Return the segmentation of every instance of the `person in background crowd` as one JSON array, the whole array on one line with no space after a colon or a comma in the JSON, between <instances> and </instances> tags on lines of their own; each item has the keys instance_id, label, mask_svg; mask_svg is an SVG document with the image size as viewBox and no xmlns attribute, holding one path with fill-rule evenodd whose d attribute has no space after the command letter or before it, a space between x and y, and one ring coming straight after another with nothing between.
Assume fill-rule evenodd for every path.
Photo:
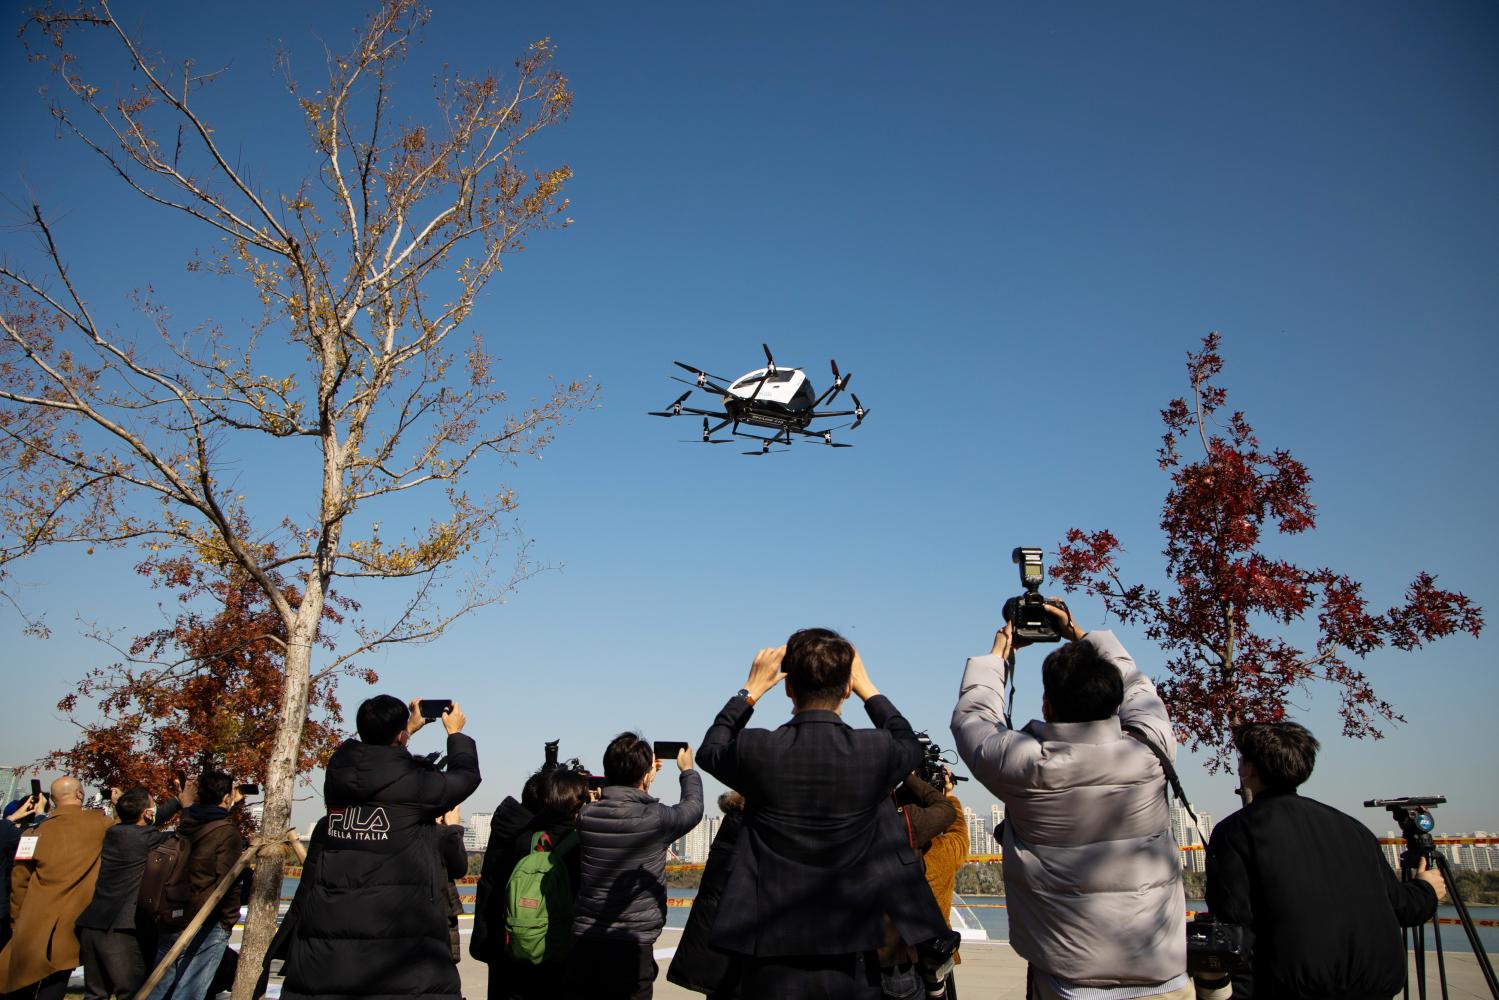
<instances>
[{"instance_id":1,"label":"person in background crowd","mask_svg":"<svg viewBox=\"0 0 1499 1000\"><path fill-rule=\"evenodd\" d=\"M542 835L536 847L547 850L563 849L560 861L567 875L575 906L577 893L582 883L582 851L577 845L576 824L580 809L589 800L587 776L568 768L555 767L541 771L535 817L522 829L513 833L504 866L513 871L518 862L532 852L537 835ZM512 957L503 951L490 961L490 1000L548 1000L561 995L565 988L568 969L566 952L536 964ZM570 944L574 908L548 913L548 919L567 925L561 944ZM503 904L497 914L502 934L507 914ZM508 898L509 892L502 886L501 900Z\"/></svg>"},{"instance_id":2,"label":"person in background crowd","mask_svg":"<svg viewBox=\"0 0 1499 1000\"><path fill-rule=\"evenodd\" d=\"M476 893L474 920L469 949L472 957L488 964L488 996L495 998L505 996L509 988L505 961L507 882L519 857L515 847L518 837L532 825L542 808L542 788L547 775L558 768L544 767L531 774L524 783L520 802L507 795L491 817L490 838L486 848ZM528 836L525 850L530 850Z\"/></svg>"},{"instance_id":3,"label":"person in background crowd","mask_svg":"<svg viewBox=\"0 0 1499 1000\"><path fill-rule=\"evenodd\" d=\"M894 798L903 830L909 843L922 859L927 883L950 928L949 914L956 872L966 858L967 835L960 804L950 797L952 783L949 770L943 768L944 788L940 792L914 772L895 791ZM917 966L919 958L915 949L902 942L893 922L886 920L886 943L879 953L883 985L887 997L914 997L923 991ZM931 849L936 839L943 838L951 846L946 834L956 826L962 833L962 857L954 868L950 866L950 849L932 857ZM962 960L955 954L954 964ZM945 895L940 888L945 882Z\"/></svg>"},{"instance_id":4,"label":"person in background crowd","mask_svg":"<svg viewBox=\"0 0 1499 1000\"><path fill-rule=\"evenodd\" d=\"M221 771L206 771L183 791L194 803L184 810L177 829L191 844L185 871L191 890L189 913L195 914L204 906L220 881L234 868L246 845L231 812L243 798L231 775ZM223 958L240 906L238 892L226 892L205 922L152 991L149 1000L198 1000L206 994ZM162 961L181 935L182 931L161 934L155 962Z\"/></svg>"},{"instance_id":5,"label":"person in background crowd","mask_svg":"<svg viewBox=\"0 0 1499 1000\"><path fill-rule=\"evenodd\" d=\"M928 885L947 923L951 928L951 911L957 875L967 862L969 847L968 831L961 801L954 794L955 785L950 769L944 768L944 783L942 794L953 811L953 818L950 824L921 848ZM956 1000L955 973L950 973L948 981L948 1000ZM961 964L961 955L955 955L954 964Z\"/></svg>"},{"instance_id":6,"label":"person in background crowd","mask_svg":"<svg viewBox=\"0 0 1499 1000\"><path fill-rule=\"evenodd\" d=\"M0 993L46 1000L61 1000L71 973L79 964L80 953L74 925L93 895L103 841L111 820L99 810L83 810L84 796L82 784L75 777L61 776L51 783L53 807L46 822L22 836L12 873L9 898L14 936L0 953Z\"/></svg>"},{"instance_id":7,"label":"person in background crowd","mask_svg":"<svg viewBox=\"0 0 1499 1000\"><path fill-rule=\"evenodd\" d=\"M1311 776L1319 744L1309 731L1294 722L1245 724L1234 731L1240 781L1247 805L1220 822L1212 834L1206 857L1206 902L1215 920L1250 929L1252 964L1232 978L1233 998L1391 997L1405 984L1406 954L1400 928L1429 921L1447 890L1441 874L1422 863L1415 880L1402 883L1385 860L1376 838L1363 823L1296 791ZM1227 995L1227 981L1199 982L1199 995Z\"/></svg>"},{"instance_id":8,"label":"person in background crowd","mask_svg":"<svg viewBox=\"0 0 1499 1000\"><path fill-rule=\"evenodd\" d=\"M951 927L951 911L957 875L966 864L969 856L969 836L961 802L954 793L955 785L950 770L944 769L944 783L943 794L953 811L953 821L922 849L928 884L947 922Z\"/></svg>"},{"instance_id":9,"label":"person in background crowd","mask_svg":"<svg viewBox=\"0 0 1499 1000\"><path fill-rule=\"evenodd\" d=\"M0 822L0 950L10 941L12 930L10 911L10 883L16 851L24 831L46 816L47 801L45 796L38 795L21 798L7 804Z\"/></svg>"},{"instance_id":10,"label":"person in background crowd","mask_svg":"<svg viewBox=\"0 0 1499 1000\"><path fill-rule=\"evenodd\" d=\"M1082 632L1064 609L1045 605L1065 642L1046 656L1041 666L1043 718L1015 731L1006 722L1005 690L1015 647L1013 626L1007 623L994 637L991 653L968 659L951 722L956 747L976 779L1005 803L1003 865L1012 947L1029 963L1030 995L1047 1000L1074 998L1192 1000L1194 989L1186 973L1185 901L1179 853L1171 834L1163 760L1175 759L1176 746L1166 709L1156 690L1110 631Z\"/></svg>"},{"instance_id":11,"label":"person in background crowd","mask_svg":"<svg viewBox=\"0 0 1499 1000\"><path fill-rule=\"evenodd\" d=\"M136 787L120 795L117 788L112 796L117 823L104 834L100 869L92 899L76 923L85 978L84 1000L131 999L149 973L148 962L155 956L157 944L155 926L138 926L136 909L138 892L149 852L171 835L160 828L175 818L180 809L194 805L191 791L185 788L180 798L167 798L157 805L144 787Z\"/></svg>"},{"instance_id":12,"label":"person in background crowd","mask_svg":"<svg viewBox=\"0 0 1499 1000\"><path fill-rule=\"evenodd\" d=\"M448 870L441 861L438 819L468 798L481 783L476 745L463 731L467 719L458 704L448 706L440 720L447 734L445 771L407 751L408 740L426 724L416 700L408 705L386 694L361 703L356 718L359 737L345 741L329 760L324 792L328 815L315 832L294 907L294 929L277 942L286 956L282 997L287 1000L309 997L395 996L456 998L461 995L461 981L452 957L449 932Z\"/></svg>"},{"instance_id":13,"label":"person in background crowd","mask_svg":"<svg viewBox=\"0 0 1499 1000\"><path fill-rule=\"evenodd\" d=\"M581 1000L649 1000L658 969L652 949L665 923L666 895L664 868L667 845L696 826L703 814L702 780L694 768L690 748L681 749L676 761L680 771L680 802L667 807L648 793L659 768L650 743L636 733L622 733L609 744L603 757L607 784L601 799L584 807L576 823L582 847L582 883L578 893L573 929L575 941L568 995Z\"/></svg>"},{"instance_id":14,"label":"person in background crowd","mask_svg":"<svg viewBox=\"0 0 1499 1000\"><path fill-rule=\"evenodd\" d=\"M448 875L446 894L449 907L448 923L450 948L454 965L460 964L462 959L462 946L459 926L463 908L456 881L468 875L468 859L464 841L465 830L460 808L456 806L439 819L439 855Z\"/></svg>"},{"instance_id":15,"label":"person in background crowd","mask_svg":"<svg viewBox=\"0 0 1499 1000\"><path fill-rule=\"evenodd\" d=\"M710 939L720 899L729 874L744 822L744 798L738 792L728 791L719 796L718 803L723 818L715 837L677 949L668 966L667 980L692 991L704 993L712 1000L735 1000L739 997L738 970L731 954L713 947Z\"/></svg>"},{"instance_id":16,"label":"person in background crowd","mask_svg":"<svg viewBox=\"0 0 1499 1000\"><path fill-rule=\"evenodd\" d=\"M700 756L704 769L746 798L746 820L709 940L716 946L735 953L743 972L740 990L745 997L878 998L882 993L878 955L887 914L905 939L923 949L923 974L943 980L956 944L920 875L919 860L900 829L889 795L920 764L925 752L905 718L874 686L854 646L830 629L805 629L792 635L785 646L756 653L744 688L728 700L704 738ZM784 679L793 718L775 730L745 728L756 703ZM850 694L859 697L876 729L853 729L840 713Z\"/></svg>"}]
</instances>

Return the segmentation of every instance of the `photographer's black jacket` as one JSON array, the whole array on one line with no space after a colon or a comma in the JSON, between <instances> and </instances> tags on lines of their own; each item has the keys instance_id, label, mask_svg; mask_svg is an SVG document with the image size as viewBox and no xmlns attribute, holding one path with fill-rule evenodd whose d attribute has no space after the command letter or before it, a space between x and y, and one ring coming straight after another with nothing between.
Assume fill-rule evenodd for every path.
<instances>
[{"instance_id":1,"label":"photographer's black jacket","mask_svg":"<svg viewBox=\"0 0 1499 1000\"><path fill-rule=\"evenodd\" d=\"M439 850L443 829L434 820L468 797L481 783L474 740L460 733L448 735L446 772L398 747L369 745L355 739L347 740L330 759L324 787L328 815L315 832L289 921L294 927L277 944L285 947L284 999L354 997L382 1000L460 997L462 987L449 945L449 873Z\"/></svg>"},{"instance_id":2,"label":"photographer's black jacket","mask_svg":"<svg viewBox=\"0 0 1499 1000\"><path fill-rule=\"evenodd\" d=\"M1428 920L1436 910L1436 893L1423 882L1402 883L1386 861L1374 836L1363 824L1326 805L1293 792L1260 792L1250 805L1224 819L1213 832L1206 859L1207 904L1216 920L1249 927L1253 937L1252 968L1234 977L1234 1000L1250 998L1389 998L1402 989L1407 962L1400 928Z\"/></svg>"}]
</instances>

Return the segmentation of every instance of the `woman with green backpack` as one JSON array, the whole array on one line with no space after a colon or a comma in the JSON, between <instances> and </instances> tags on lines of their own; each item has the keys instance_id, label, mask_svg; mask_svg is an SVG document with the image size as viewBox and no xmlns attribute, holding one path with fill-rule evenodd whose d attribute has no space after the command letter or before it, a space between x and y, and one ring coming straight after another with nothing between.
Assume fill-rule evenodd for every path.
<instances>
[{"instance_id":1,"label":"woman with green backpack","mask_svg":"<svg viewBox=\"0 0 1499 1000\"><path fill-rule=\"evenodd\" d=\"M551 1000L560 994L570 950L574 900L582 877L575 824L579 810L587 798L587 777L568 768L549 768L533 776L532 818L506 840L491 843L489 851L502 851L494 860L494 870L505 873L479 903L487 928L487 953L490 1000Z\"/></svg>"}]
</instances>

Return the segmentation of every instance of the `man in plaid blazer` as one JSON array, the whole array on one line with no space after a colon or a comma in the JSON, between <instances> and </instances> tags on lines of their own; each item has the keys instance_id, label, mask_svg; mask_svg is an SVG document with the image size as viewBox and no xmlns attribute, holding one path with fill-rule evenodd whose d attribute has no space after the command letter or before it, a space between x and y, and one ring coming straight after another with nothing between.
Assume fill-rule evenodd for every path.
<instances>
[{"instance_id":1,"label":"man in plaid blazer","mask_svg":"<svg viewBox=\"0 0 1499 1000\"><path fill-rule=\"evenodd\" d=\"M939 983L958 939L945 924L891 801L891 791L920 764L924 748L893 704L876 690L859 655L845 639L828 629L807 629L792 635L785 646L758 652L745 687L728 701L705 736L697 758L703 769L745 796L747 817L709 941L741 957L741 996L791 998L799 996L877 998L881 995L876 951L883 942L883 919L888 913L905 940L917 943ZM792 720L774 730L745 728L756 702L784 678L793 709ZM843 721L841 707L850 694L858 695L876 729L854 729Z\"/></svg>"}]
</instances>

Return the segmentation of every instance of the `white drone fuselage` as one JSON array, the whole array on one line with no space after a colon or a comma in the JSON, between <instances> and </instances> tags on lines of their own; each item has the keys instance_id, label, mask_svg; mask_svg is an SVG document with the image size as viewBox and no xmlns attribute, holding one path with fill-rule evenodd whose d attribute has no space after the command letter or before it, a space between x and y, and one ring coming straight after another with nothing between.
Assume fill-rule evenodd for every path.
<instances>
[{"instance_id":1,"label":"white drone fuselage","mask_svg":"<svg viewBox=\"0 0 1499 1000\"><path fill-rule=\"evenodd\" d=\"M726 411L736 422L767 427L782 427L789 423L804 427L809 421L817 395L806 375L799 369L777 367L774 371L768 368L757 369L742 376L727 388L727 394L722 400Z\"/></svg>"}]
</instances>

